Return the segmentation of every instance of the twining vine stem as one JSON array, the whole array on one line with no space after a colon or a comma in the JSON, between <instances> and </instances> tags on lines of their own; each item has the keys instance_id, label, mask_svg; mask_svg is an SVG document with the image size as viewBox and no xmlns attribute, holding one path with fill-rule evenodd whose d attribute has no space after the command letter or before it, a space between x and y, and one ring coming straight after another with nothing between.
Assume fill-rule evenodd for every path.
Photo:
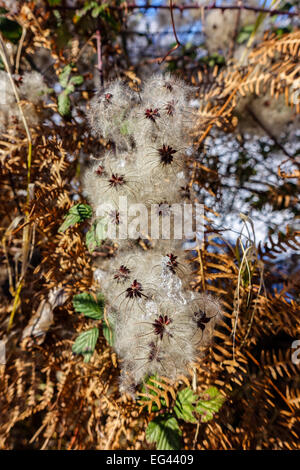
<instances>
[{"instance_id":1,"label":"twining vine stem","mask_svg":"<svg viewBox=\"0 0 300 470\"><path fill-rule=\"evenodd\" d=\"M159 63L161 64L168 56L170 54L178 48L181 44L178 38L176 30L173 12L173 2L174 1L170 0L169 5L170 10L171 20L173 31L173 32L176 42L175 46L171 48L163 58L158 60Z\"/></svg>"}]
</instances>

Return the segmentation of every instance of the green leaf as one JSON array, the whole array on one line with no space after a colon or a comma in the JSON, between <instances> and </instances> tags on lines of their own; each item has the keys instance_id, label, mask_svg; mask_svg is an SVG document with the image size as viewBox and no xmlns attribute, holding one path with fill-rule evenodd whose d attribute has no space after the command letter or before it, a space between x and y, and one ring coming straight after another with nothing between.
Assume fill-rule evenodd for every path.
<instances>
[{"instance_id":1,"label":"green leaf","mask_svg":"<svg viewBox=\"0 0 300 470\"><path fill-rule=\"evenodd\" d=\"M65 88L67 87L70 76L72 70L72 66L73 65L69 64L67 66L66 65L60 74L59 77L59 82L63 88Z\"/></svg>"},{"instance_id":2,"label":"green leaf","mask_svg":"<svg viewBox=\"0 0 300 470\"><path fill-rule=\"evenodd\" d=\"M70 114L71 106L71 102L67 92L65 90L59 94L58 99L58 110L60 115L63 116L67 116Z\"/></svg>"},{"instance_id":3,"label":"green leaf","mask_svg":"<svg viewBox=\"0 0 300 470\"><path fill-rule=\"evenodd\" d=\"M95 222L94 222L91 227L86 234L86 244L89 252L92 253L96 247L97 246L97 242L95 230Z\"/></svg>"},{"instance_id":4,"label":"green leaf","mask_svg":"<svg viewBox=\"0 0 300 470\"><path fill-rule=\"evenodd\" d=\"M85 364L86 363L88 363L89 362L93 355L93 353L86 353L84 354L83 355Z\"/></svg>"},{"instance_id":5,"label":"green leaf","mask_svg":"<svg viewBox=\"0 0 300 470\"><path fill-rule=\"evenodd\" d=\"M190 423L197 423L197 420L193 414L195 411L195 407L198 397L193 392L190 388L186 388L177 393L176 402L174 408L174 410L178 418Z\"/></svg>"},{"instance_id":6,"label":"green leaf","mask_svg":"<svg viewBox=\"0 0 300 470\"><path fill-rule=\"evenodd\" d=\"M52 6L57 6L61 5L61 1L63 0L48 0L49 5Z\"/></svg>"},{"instance_id":7,"label":"green leaf","mask_svg":"<svg viewBox=\"0 0 300 470\"><path fill-rule=\"evenodd\" d=\"M236 40L238 44L241 44L248 40L253 32L254 32L255 26L254 24L248 24L241 29L238 35Z\"/></svg>"},{"instance_id":8,"label":"green leaf","mask_svg":"<svg viewBox=\"0 0 300 470\"><path fill-rule=\"evenodd\" d=\"M255 27L255 25L253 24L249 24L247 25L246 25L241 29L245 32L252 33L254 31Z\"/></svg>"},{"instance_id":9,"label":"green leaf","mask_svg":"<svg viewBox=\"0 0 300 470\"><path fill-rule=\"evenodd\" d=\"M146 438L149 443L156 443L157 450L180 450L182 446L182 442L181 437L182 433L177 422L176 418L169 415L163 415L156 418L148 424L146 431Z\"/></svg>"},{"instance_id":10,"label":"green leaf","mask_svg":"<svg viewBox=\"0 0 300 470\"><path fill-rule=\"evenodd\" d=\"M5 39L7 39L14 43L19 42L17 41L21 38L22 32L22 27L15 21L13 21L3 16L4 17L0 17L0 31Z\"/></svg>"},{"instance_id":11,"label":"green leaf","mask_svg":"<svg viewBox=\"0 0 300 470\"><path fill-rule=\"evenodd\" d=\"M92 215L92 210L91 206L90 206L86 204L79 204L75 207L77 207L77 211L79 214L81 218L81 220L84 220L91 217Z\"/></svg>"},{"instance_id":12,"label":"green leaf","mask_svg":"<svg viewBox=\"0 0 300 470\"><path fill-rule=\"evenodd\" d=\"M77 206L73 206L69 211L65 217L65 220L58 230L58 232L65 232L69 227L73 226L77 223L80 222L81 218L80 215L77 210Z\"/></svg>"},{"instance_id":13,"label":"green leaf","mask_svg":"<svg viewBox=\"0 0 300 470\"><path fill-rule=\"evenodd\" d=\"M76 312L83 313L87 317L97 320L99 320L103 317L104 303L104 298L101 293L97 295L97 301L90 293L82 293L74 296L73 299L73 306Z\"/></svg>"},{"instance_id":14,"label":"green leaf","mask_svg":"<svg viewBox=\"0 0 300 470\"><path fill-rule=\"evenodd\" d=\"M96 223L96 225L95 230L97 243L99 243L107 237L107 225L108 225L106 216L102 218L100 218Z\"/></svg>"},{"instance_id":15,"label":"green leaf","mask_svg":"<svg viewBox=\"0 0 300 470\"><path fill-rule=\"evenodd\" d=\"M110 317L104 321L102 326L103 330L103 334L107 342L110 346L113 346L114 342L115 325L113 319Z\"/></svg>"},{"instance_id":16,"label":"green leaf","mask_svg":"<svg viewBox=\"0 0 300 470\"><path fill-rule=\"evenodd\" d=\"M74 85L73 85L69 83L68 84L65 90L64 89L65 94L69 95L70 94L74 92L75 90L75 89Z\"/></svg>"},{"instance_id":17,"label":"green leaf","mask_svg":"<svg viewBox=\"0 0 300 470\"><path fill-rule=\"evenodd\" d=\"M84 80L83 76L79 75L71 77L70 82L70 84L77 86L80 86L84 81Z\"/></svg>"},{"instance_id":18,"label":"green leaf","mask_svg":"<svg viewBox=\"0 0 300 470\"><path fill-rule=\"evenodd\" d=\"M75 20L76 22L79 21L80 18L88 13L91 9L96 7L97 6L97 2L95 1L88 2L90 1L86 2L85 3L84 7L80 10L78 10L76 15L75 16Z\"/></svg>"},{"instance_id":19,"label":"green leaf","mask_svg":"<svg viewBox=\"0 0 300 470\"><path fill-rule=\"evenodd\" d=\"M86 234L86 244L89 251L89 252L93 252L96 247L101 245L106 236L107 223L105 221L101 220L95 220L92 225Z\"/></svg>"},{"instance_id":20,"label":"green leaf","mask_svg":"<svg viewBox=\"0 0 300 470\"><path fill-rule=\"evenodd\" d=\"M238 35L236 40L238 44L241 44L245 42L249 39L250 35L250 33L243 31L241 31Z\"/></svg>"},{"instance_id":21,"label":"green leaf","mask_svg":"<svg viewBox=\"0 0 300 470\"><path fill-rule=\"evenodd\" d=\"M218 412L225 400L216 387L209 387L204 393L202 398L194 394L190 388L186 388L178 392L175 405L174 410L178 418L191 423L196 423L197 421L195 414L196 413L201 415L201 422L207 422L213 418L214 414Z\"/></svg>"},{"instance_id":22,"label":"green leaf","mask_svg":"<svg viewBox=\"0 0 300 470\"><path fill-rule=\"evenodd\" d=\"M201 422L208 422L213 418L214 414L218 412L224 403L225 399L221 394L216 387L210 387L204 392L205 398L198 401L197 403L196 410L201 416Z\"/></svg>"},{"instance_id":23,"label":"green leaf","mask_svg":"<svg viewBox=\"0 0 300 470\"><path fill-rule=\"evenodd\" d=\"M293 31L293 29L291 25L286 26L288 27L282 27L275 30L276 35L280 37L284 34L286 34Z\"/></svg>"},{"instance_id":24,"label":"green leaf","mask_svg":"<svg viewBox=\"0 0 300 470\"><path fill-rule=\"evenodd\" d=\"M97 18L98 16L102 14L107 7L107 4L102 4L104 5L97 5L97 6L93 8L92 12L92 16L93 18Z\"/></svg>"},{"instance_id":25,"label":"green leaf","mask_svg":"<svg viewBox=\"0 0 300 470\"><path fill-rule=\"evenodd\" d=\"M92 210L90 206L85 204L80 203L72 207L69 211L65 217L65 220L58 230L58 232L64 232L70 227L88 218L92 216Z\"/></svg>"},{"instance_id":26,"label":"green leaf","mask_svg":"<svg viewBox=\"0 0 300 470\"><path fill-rule=\"evenodd\" d=\"M78 354L83 354L84 358L84 362L89 362L95 349L99 334L99 328L95 327L80 334L75 341L72 348L73 353Z\"/></svg>"}]
</instances>

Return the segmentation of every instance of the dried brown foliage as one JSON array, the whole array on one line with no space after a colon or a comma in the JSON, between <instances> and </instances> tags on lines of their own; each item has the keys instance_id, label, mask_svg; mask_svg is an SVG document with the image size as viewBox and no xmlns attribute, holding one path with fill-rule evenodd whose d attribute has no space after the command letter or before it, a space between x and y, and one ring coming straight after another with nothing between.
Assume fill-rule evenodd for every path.
<instances>
[{"instance_id":1,"label":"dried brown foliage","mask_svg":"<svg viewBox=\"0 0 300 470\"><path fill-rule=\"evenodd\" d=\"M81 148L87 154L103 144L92 139L81 125L72 120L60 126L41 125L39 129L31 129L33 153L31 173L32 197L26 202L27 178L27 141L25 132L20 128L17 135L1 137L0 148L2 169L0 214L1 218L1 300L0 339L6 342L6 364L0 365L0 448L69 449L146 449L145 428L152 416L144 402L134 402L126 396L120 396L118 389L119 370L115 354L102 335L98 341L95 355L88 365L70 350L76 335L87 327L87 322L72 310L71 298L79 292L95 292L97 288L93 279L92 256L88 253L84 241L84 224L77 225L64 233L58 233L58 229L80 189L78 170ZM299 269L284 282L284 289L277 293L271 288L276 268L273 259L275 254L284 253L286 248L299 249L299 234L288 230L284 236L272 237L266 245L254 246L247 260L252 276L240 261L243 255L240 245L235 250L217 233L213 233L208 220L205 241L194 260L195 266L193 289L209 291L221 298L225 314L216 332L214 343L196 365L189 378L182 378L174 387L164 379L147 387L156 393L154 400L159 408L162 397L170 407L178 389L184 383L193 383L199 392L214 384L228 399L212 423L198 426L184 424L185 449L299 449L300 411L299 367L291 362L291 342L300 335L299 304ZM281 39L270 38L252 52L247 67L234 66L212 73L210 85L200 86L204 81L200 72L190 80L197 83L204 104L199 113L199 125L195 132L195 139L201 144L214 126L232 133L236 125L234 110L240 96L270 92L274 99L283 94L288 104L292 102L292 86L299 73L300 34L296 32L286 35ZM22 339L23 331L54 288L63 288L67 301L54 309L54 320L42 341L32 337L30 341ZM41 17L38 21L27 6L22 9L22 21L29 31L23 47L29 51L41 46L49 48L58 68L59 64L57 49ZM191 184L196 181L213 195L222 189L222 182L212 170L199 162L192 162ZM30 225L31 232L30 247L20 296L11 329L7 331L21 274L24 251L24 226ZM289 178L299 177L299 172L279 167L278 172L287 185ZM104 246L100 256L106 256L113 248ZM294 203L291 199L283 203L285 207ZM146 401L154 396L146 393Z\"/></svg>"}]
</instances>

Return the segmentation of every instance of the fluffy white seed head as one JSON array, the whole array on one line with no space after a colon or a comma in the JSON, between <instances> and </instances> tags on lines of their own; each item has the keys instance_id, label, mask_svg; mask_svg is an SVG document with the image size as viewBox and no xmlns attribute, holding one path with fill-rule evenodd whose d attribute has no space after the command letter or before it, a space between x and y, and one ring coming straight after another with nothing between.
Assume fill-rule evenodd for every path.
<instances>
[{"instance_id":1,"label":"fluffy white seed head","mask_svg":"<svg viewBox=\"0 0 300 470\"><path fill-rule=\"evenodd\" d=\"M48 88L44 82L43 77L40 73L35 71L31 72L26 72L22 77L22 81L19 89L21 96L30 102L36 105L43 100L48 91Z\"/></svg>"},{"instance_id":2,"label":"fluffy white seed head","mask_svg":"<svg viewBox=\"0 0 300 470\"><path fill-rule=\"evenodd\" d=\"M155 75L145 80L140 93L135 95L119 81L114 82L94 99L91 105L90 118L91 125L96 135L104 137L114 142L114 149L92 164L86 173L84 183L85 191L94 208L97 216L102 204L111 203L116 213L120 208L117 201L120 196L126 196L128 203L142 203L146 211L149 233L151 237L152 210L162 226L167 219L174 219L179 214L178 209L189 198L187 162L191 146L190 130L193 126L193 114L189 105L191 89L180 80L170 75ZM206 344L212 339L213 325L217 322L218 303L208 296L196 294L188 290L191 268L186 262L186 254L179 249L183 240L177 241L174 236L174 224L168 240L151 241L152 247L146 251L139 248L129 248L128 239L123 242L116 240L120 247L116 256L101 265L100 286L105 297L108 313L114 317L115 331L115 349L121 361L122 369L119 389L133 395L137 385L150 375L159 374L175 380L178 375L187 373L189 366L199 354L199 344ZM142 239L147 238L139 226L136 234ZM135 219L128 217L128 226Z\"/></svg>"},{"instance_id":3,"label":"fluffy white seed head","mask_svg":"<svg viewBox=\"0 0 300 470\"><path fill-rule=\"evenodd\" d=\"M113 141L118 147L127 149L130 148L130 136L128 132L128 116L134 102L134 96L130 89L123 84L120 80L116 80L109 85L106 89L100 91L96 97L92 100L90 109L88 115L91 127L95 135Z\"/></svg>"},{"instance_id":4,"label":"fluffy white seed head","mask_svg":"<svg viewBox=\"0 0 300 470\"><path fill-rule=\"evenodd\" d=\"M118 326L119 330L115 346L118 353L123 360L125 368L130 362L130 372L136 384L149 375L164 375L174 379L181 373L186 373L188 364L194 360L196 351L192 341L195 331L194 324L191 318L187 316L184 309L176 303L169 300L162 302L156 302L154 306L150 304L144 315L134 308L126 322L126 330L121 318ZM130 341L131 347L127 348Z\"/></svg>"},{"instance_id":5,"label":"fluffy white seed head","mask_svg":"<svg viewBox=\"0 0 300 470\"><path fill-rule=\"evenodd\" d=\"M215 325L220 316L220 307L217 301L208 295L200 295L186 305L178 304L178 302L167 299L161 302L150 302L146 315L142 315L134 308L126 322L126 329L121 316L119 318L116 337L116 350L122 360L123 376L130 383L136 385L149 376L157 374L166 376L174 381L178 375L187 373L189 366L199 354L199 345L208 345L211 341ZM192 293L187 293L187 297L192 298Z\"/></svg>"},{"instance_id":6,"label":"fluffy white seed head","mask_svg":"<svg viewBox=\"0 0 300 470\"><path fill-rule=\"evenodd\" d=\"M84 188L85 192L92 203L96 213L97 208L103 204L111 202L118 205L119 196L126 196L128 199L128 204L139 200L139 194L147 176L142 167L138 167L136 163L131 161L127 153L119 153L115 156L112 152L108 152L99 160L94 161L92 165L86 170L84 178Z\"/></svg>"},{"instance_id":7,"label":"fluffy white seed head","mask_svg":"<svg viewBox=\"0 0 300 470\"><path fill-rule=\"evenodd\" d=\"M39 119L39 114L37 110L37 105L40 104L47 93L48 89L43 81L43 77L37 72L26 72L19 80L15 80L15 85L20 98L22 101L22 109L28 125L31 127L38 125ZM0 71L0 102L1 106L0 111L0 129L8 131L10 126L15 127L21 124L21 116L12 85L8 75L5 71Z\"/></svg>"},{"instance_id":8,"label":"fluffy white seed head","mask_svg":"<svg viewBox=\"0 0 300 470\"><path fill-rule=\"evenodd\" d=\"M142 94L142 98L144 102L149 102L165 103L176 97L177 100L183 105L188 103L188 98L192 95L193 91L192 87L186 84L180 79L173 75L168 73L164 75L160 74L154 74L144 81L143 85Z\"/></svg>"}]
</instances>

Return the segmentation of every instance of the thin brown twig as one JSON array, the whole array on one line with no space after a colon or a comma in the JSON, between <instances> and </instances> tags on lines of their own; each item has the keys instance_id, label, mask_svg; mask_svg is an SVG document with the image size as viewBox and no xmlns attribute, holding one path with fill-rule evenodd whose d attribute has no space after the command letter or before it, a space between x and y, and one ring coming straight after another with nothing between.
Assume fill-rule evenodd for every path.
<instances>
[{"instance_id":1,"label":"thin brown twig","mask_svg":"<svg viewBox=\"0 0 300 470\"><path fill-rule=\"evenodd\" d=\"M196 448L196 446L198 438L200 426L200 421L198 418L196 429L195 435L193 441L193 450L197 449Z\"/></svg>"},{"instance_id":2,"label":"thin brown twig","mask_svg":"<svg viewBox=\"0 0 300 470\"><path fill-rule=\"evenodd\" d=\"M172 25L174 35L176 42L178 45L179 46L181 45L177 35L174 18L173 9L174 8L172 0L170 0L170 10Z\"/></svg>"},{"instance_id":3,"label":"thin brown twig","mask_svg":"<svg viewBox=\"0 0 300 470\"><path fill-rule=\"evenodd\" d=\"M240 24L241 10L238 10L238 12L236 18L234 32L232 39L231 45L229 53L229 58L233 57L236 44L236 41L238 34ZM240 4L240 0L239 0L239 4Z\"/></svg>"},{"instance_id":4,"label":"thin brown twig","mask_svg":"<svg viewBox=\"0 0 300 470\"><path fill-rule=\"evenodd\" d=\"M200 9L209 10L219 9L223 11L228 10L244 10L265 13L271 16L278 15L282 15L286 16L295 17L299 16L299 11L297 10L293 11L276 9L271 9L267 8L244 5L216 5L214 1L211 5L202 6L197 4L183 5L174 5L172 9L176 9L180 11L196 9ZM114 10L129 10L138 9L142 10L157 9L170 9L170 5L138 5L134 3L128 4L125 1L122 5L116 6L109 6L108 10L109 9ZM51 10L77 10L79 7L69 6L61 6L57 5L52 7L51 6L47 7Z\"/></svg>"},{"instance_id":5,"label":"thin brown twig","mask_svg":"<svg viewBox=\"0 0 300 470\"><path fill-rule=\"evenodd\" d=\"M162 59L158 59L158 63L160 64L163 63L166 58L179 47L180 47L181 44L178 38L175 25L173 10L173 4L172 0L170 0L170 4L169 5L171 18L172 26L173 31L176 42L176 45L172 47Z\"/></svg>"}]
</instances>

